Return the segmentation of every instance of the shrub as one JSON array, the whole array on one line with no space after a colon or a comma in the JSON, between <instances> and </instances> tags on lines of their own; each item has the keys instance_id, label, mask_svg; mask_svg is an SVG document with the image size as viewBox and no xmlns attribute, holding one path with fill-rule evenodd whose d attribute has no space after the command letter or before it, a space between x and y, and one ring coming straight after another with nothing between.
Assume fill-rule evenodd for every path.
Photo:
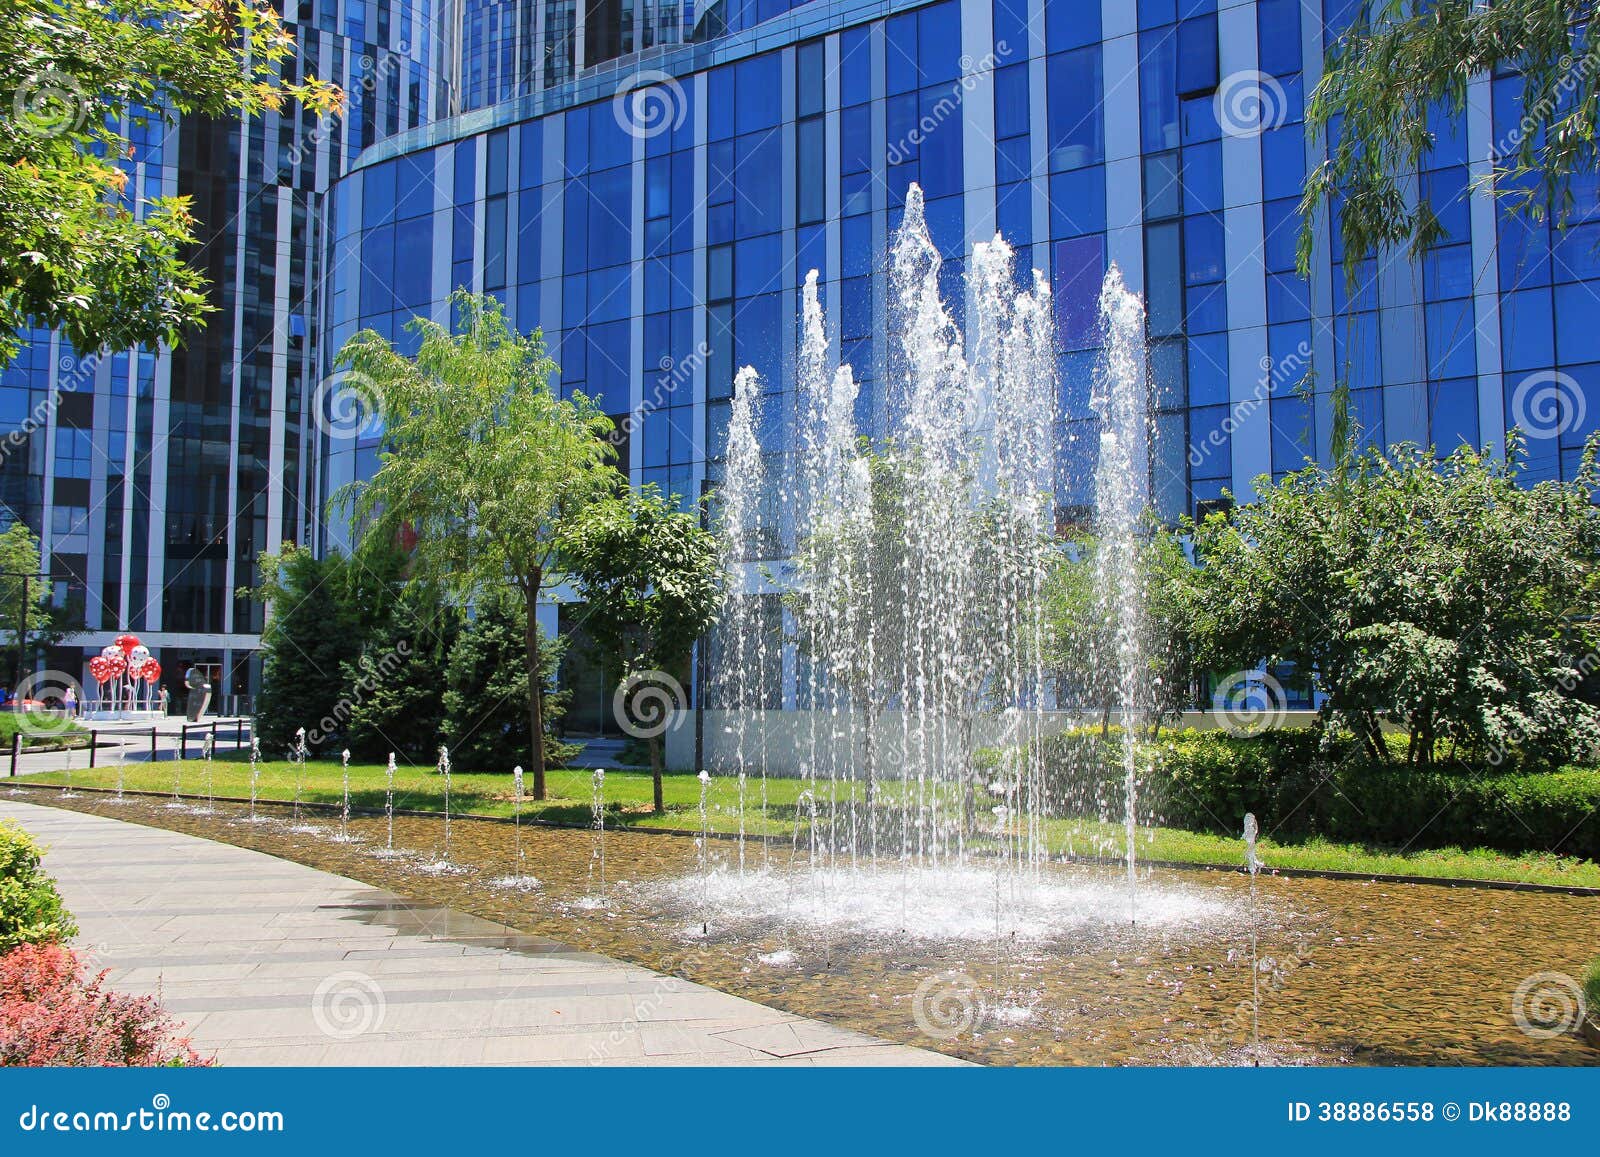
<instances>
[{"instance_id":1,"label":"shrub","mask_svg":"<svg viewBox=\"0 0 1600 1157\"><path fill-rule=\"evenodd\" d=\"M104 972L91 977L73 950L58 944L23 944L0 956L0 1066L154 1066L207 1064L176 1031L176 1025L154 999L103 990Z\"/></svg>"},{"instance_id":2,"label":"shrub","mask_svg":"<svg viewBox=\"0 0 1600 1157\"><path fill-rule=\"evenodd\" d=\"M1554 851L1600 861L1600 769L1572 766L1549 772L1373 763L1352 736L1283 729L1244 739L1218 731L1189 730L1166 733L1143 747L1139 819L1194 830L1238 835L1244 814L1252 811L1277 838L1323 837L1338 840L1419 847L1487 847L1511 852ZM1064 815L1120 815L1122 793L1121 732L1113 727L1103 736L1098 729L1073 730L1044 739L1041 748L1052 809Z\"/></svg>"},{"instance_id":3,"label":"shrub","mask_svg":"<svg viewBox=\"0 0 1600 1157\"><path fill-rule=\"evenodd\" d=\"M38 868L44 850L33 838L13 823L0 820L0 953L22 944L59 942L76 935L77 927L66 910L52 880Z\"/></svg>"}]
</instances>

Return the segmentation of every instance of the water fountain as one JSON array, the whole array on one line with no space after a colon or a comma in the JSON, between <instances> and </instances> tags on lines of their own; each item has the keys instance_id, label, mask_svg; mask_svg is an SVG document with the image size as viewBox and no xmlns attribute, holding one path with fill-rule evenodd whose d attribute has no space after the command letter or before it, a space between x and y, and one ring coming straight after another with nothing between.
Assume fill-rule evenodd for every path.
<instances>
[{"instance_id":1,"label":"water fountain","mask_svg":"<svg viewBox=\"0 0 1600 1157\"><path fill-rule=\"evenodd\" d=\"M293 794L292 817L296 830L300 830L301 800L307 754L307 735L305 727L297 729L296 742L293 753L295 768L295 781Z\"/></svg>"},{"instance_id":2,"label":"water fountain","mask_svg":"<svg viewBox=\"0 0 1600 1157\"><path fill-rule=\"evenodd\" d=\"M593 838L590 861L591 888L595 875L595 869L598 868L599 892L603 896L606 885L604 790L604 769L595 769L592 776L591 803Z\"/></svg>"},{"instance_id":3,"label":"water fountain","mask_svg":"<svg viewBox=\"0 0 1600 1157\"><path fill-rule=\"evenodd\" d=\"M496 887L525 891L540 888L540 879L526 874L524 870L525 862L523 847L521 817L524 782L524 769L518 764L513 770L513 793L514 871L509 875L494 879L491 883Z\"/></svg>"},{"instance_id":4,"label":"water fountain","mask_svg":"<svg viewBox=\"0 0 1600 1157\"><path fill-rule=\"evenodd\" d=\"M440 745L437 769L443 780L442 806L443 846L440 858L422 866L419 870L431 875L452 875L464 870L451 862L451 826L450 795L452 766L447 746Z\"/></svg>"},{"instance_id":5,"label":"water fountain","mask_svg":"<svg viewBox=\"0 0 1600 1157\"><path fill-rule=\"evenodd\" d=\"M406 854L394 847L394 782L397 769L397 758L395 752L390 752L385 771L385 815L387 834L385 847L372 853L375 857L381 859L400 859Z\"/></svg>"},{"instance_id":6,"label":"water fountain","mask_svg":"<svg viewBox=\"0 0 1600 1157\"><path fill-rule=\"evenodd\" d=\"M805 279L794 380L794 450L785 469L768 472L760 443L762 382L748 366L735 379L717 522L728 589L710 686L725 721L711 767L762 776L761 815L767 816L772 671L764 597L781 587L794 676L794 774L804 781L813 844L805 886L830 900L798 909L880 930L914 925L920 935L1036 930L1055 920L1130 920L1134 910L1139 705L1143 703L1141 593L1134 576L1140 520L1149 504L1149 404L1142 305L1112 266L1099 299L1104 348L1091 397L1101 439L1094 485L1100 605L1116 639L1114 682L1122 731L1122 797L1100 818L1122 822L1125 886L1121 891L1041 879L1050 854L1044 821L1061 788L1047 783L1039 747L1056 687L1044 665L1043 593L1055 552L1059 441L1055 306L1042 274L1019 278L1014 252L1001 237L975 246L967 268L964 318L941 295L943 259L928 230L921 191L912 185L891 251L882 426L857 428L861 388L830 346L817 274ZM702 848L694 892L754 919L771 907L770 852L759 871L721 868ZM1141 901L1141 919L1180 919L1194 907L1176 895ZM751 560L787 557L787 570L763 584ZM987 750L1002 752L995 771L980 765Z\"/></svg>"},{"instance_id":7,"label":"water fountain","mask_svg":"<svg viewBox=\"0 0 1600 1157\"><path fill-rule=\"evenodd\" d=\"M342 772L342 800L340 818L340 830L336 842L347 843L353 842L349 830L350 808L350 774L349 767L351 754L348 748L341 750Z\"/></svg>"},{"instance_id":8,"label":"water fountain","mask_svg":"<svg viewBox=\"0 0 1600 1157\"><path fill-rule=\"evenodd\" d=\"M250 788L249 821L253 823L259 822L257 814L257 802L259 790L260 762L260 747L258 737L252 734L250 752Z\"/></svg>"},{"instance_id":9,"label":"water fountain","mask_svg":"<svg viewBox=\"0 0 1600 1157\"><path fill-rule=\"evenodd\" d=\"M214 755L214 735L208 734L204 737L202 748L205 771L206 798L207 802L204 808L195 809L198 814L208 815L215 814L214 767L213 763Z\"/></svg>"}]
</instances>

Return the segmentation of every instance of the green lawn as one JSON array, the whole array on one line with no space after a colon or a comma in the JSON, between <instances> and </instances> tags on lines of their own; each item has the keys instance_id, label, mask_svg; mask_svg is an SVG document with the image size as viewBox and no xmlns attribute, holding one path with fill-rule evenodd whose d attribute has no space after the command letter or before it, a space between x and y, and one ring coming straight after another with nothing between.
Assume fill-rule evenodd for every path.
<instances>
[{"instance_id":1,"label":"green lawn","mask_svg":"<svg viewBox=\"0 0 1600 1157\"><path fill-rule=\"evenodd\" d=\"M1397 852L1318 840L1281 844L1263 838L1259 852L1268 867L1600 887L1600 864L1568 857L1452 849ZM604 781L609 824L641 828L698 828L699 780L683 771L665 776L666 813L650 814L651 780L647 771L607 771ZM1243 860L1241 840L1179 829L1140 827L1137 854L1142 859L1237 867ZM790 835L799 811L803 821L810 807L801 800L808 783L790 778L767 781L767 810L761 812L761 781L747 779L745 825L749 834ZM523 816L573 824L591 823L591 772L559 769L548 772L548 800L524 800ZM509 817L513 811L513 787L510 775L459 773L451 776L451 813ZM126 789L170 793L179 779L184 796L205 796L207 770L203 759L157 763L131 763L121 770ZM1045 825L1049 848L1084 855L1121 855L1122 825L1084 820L1051 820ZM402 809L433 811L443 808L442 779L433 767L400 767L395 778L395 806ZM738 783L733 776L714 776L707 794L710 827L729 832L738 830ZM316 761L306 764L300 797L303 801L336 804L343 794L339 763ZM352 806L379 811L385 804L385 767L375 764L352 764L350 771ZM263 761L259 766L259 799L286 801L294 799L297 770L293 762ZM214 794L247 799L251 793L249 763L218 760L211 767ZM101 752L102 766L72 772L74 786L116 787L119 771L113 754ZM65 783L63 772L29 776L30 783ZM893 804L900 784L881 785L880 800ZM849 803L845 788L840 787L840 804ZM989 801L983 801L979 813L987 817Z\"/></svg>"},{"instance_id":2,"label":"green lawn","mask_svg":"<svg viewBox=\"0 0 1600 1157\"><path fill-rule=\"evenodd\" d=\"M79 725L54 712L30 712L26 714L36 716L24 730L24 714L8 709L0 709L0 747L9 752L15 734L22 730L24 748L55 745L64 741L87 741L87 732Z\"/></svg>"}]
</instances>

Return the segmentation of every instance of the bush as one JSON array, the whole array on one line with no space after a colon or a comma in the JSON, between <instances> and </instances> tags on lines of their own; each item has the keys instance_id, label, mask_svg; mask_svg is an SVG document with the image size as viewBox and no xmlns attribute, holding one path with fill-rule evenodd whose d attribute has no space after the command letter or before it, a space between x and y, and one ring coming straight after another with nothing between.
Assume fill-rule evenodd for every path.
<instances>
[{"instance_id":1,"label":"bush","mask_svg":"<svg viewBox=\"0 0 1600 1157\"><path fill-rule=\"evenodd\" d=\"M22 944L59 942L75 936L77 927L66 910L52 880L39 869L43 850L33 838L13 823L0 820L0 953Z\"/></svg>"},{"instance_id":2,"label":"bush","mask_svg":"<svg viewBox=\"0 0 1600 1157\"><path fill-rule=\"evenodd\" d=\"M1553 851L1600 861L1600 769L1573 766L1547 772L1459 767L1425 769L1370 761L1352 736L1283 729L1241 739L1219 731L1173 731L1144 746L1139 796L1141 821L1237 836L1245 813L1252 811L1275 838L1323 837L1336 840L1417 847L1487 847L1510 852ZM1064 815L1120 815L1122 793L1121 732L1114 727L1103 737L1098 729L1065 732L1040 741L1052 809Z\"/></svg>"},{"instance_id":3,"label":"bush","mask_svg":"<svg viewBox=\"0 0 1600 1157\"><path fill-rule=\"evenodd\" d=\"M0 1066L155 1066L207 1064L176 1031L176 1025L153 998L103 991L104 972L89 978L85 966L72 950L59 944L23 944L0 956Z\"/></svg>"}]
</instances>

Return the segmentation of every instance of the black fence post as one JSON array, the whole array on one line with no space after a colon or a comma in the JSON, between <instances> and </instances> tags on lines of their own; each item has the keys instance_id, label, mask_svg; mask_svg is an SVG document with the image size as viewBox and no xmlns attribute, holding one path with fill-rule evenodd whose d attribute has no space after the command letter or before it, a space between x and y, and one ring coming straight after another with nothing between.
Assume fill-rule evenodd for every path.
<instances>
[{"instance_id":1,"label":"black fence post","mask_svg":"<svg viewBox=\"0 0 1600 1157\"><path fill-rule=\"evenodd\" d=\"M13 733L10 757L10 774L13 778L17 775L18 761L21 745L21 731Z\"/></svg>"},{"instance_id":2,"label":"black fence post","mask_svg":"<svg viewBox=\"0 0 1600 1157\"><path fill-rule=\"evenodd\" d=\"M188 724L181 725L180 740L180 750L178 758L180 761L187 759L187 736L189 728Z\"/></svg>"},{"instance_id":3,"label":"black fence post","mask_svg":"<svg viewBox=\"0 0 1600 1157\"><path fill-rule=\"evenodd\" d=\"M88 765L92 770L96 765L97 745L98 732L95 728L90 730Z\"/></svg>"},{"instance_id":4,"label":"black fence post","mask_svg":"<svg viewBox=\"0 0 1600 1157\"><path fill-rule=\"evenodd\" d=\"M151 731L150 762L155 763L158 761L158 731L157 727L153 725Z\"/></svg>"}]
</instances>

